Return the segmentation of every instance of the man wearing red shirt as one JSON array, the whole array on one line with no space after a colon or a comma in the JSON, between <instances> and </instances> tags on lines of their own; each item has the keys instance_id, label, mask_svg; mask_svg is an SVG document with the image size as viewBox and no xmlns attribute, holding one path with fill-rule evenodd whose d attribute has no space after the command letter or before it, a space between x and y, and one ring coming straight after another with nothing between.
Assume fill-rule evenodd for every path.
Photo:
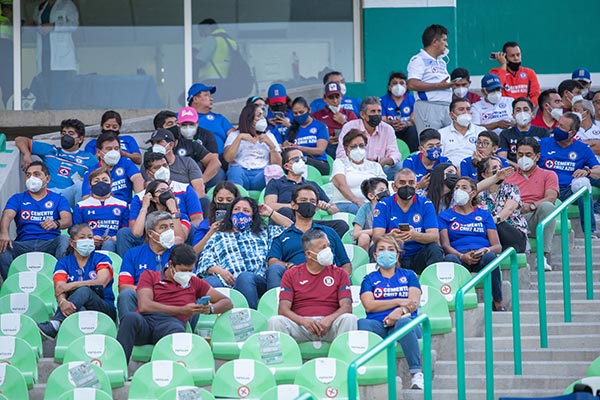
<instances>
[{"instance_id":1,"label":"man wearing red shirt","mask_svg":"<svg viewBox=\"0 0 600 400\"><path fill-rule=\"evenodd\" d=\"M521 66L521 51L517 42L508 42L503 45L502 52L495 53L495 58L501 67L490 69L490 73L499 76L503 87L502 95L514 98L527 97L537 106L537 102L540 91L540 85L535 71Z\"/></svg>"},{"instance_id":2,"label":"man wearing red shirt","mask_svg":"<svg viewBox=\"0 0 600 400\"><path fill-rule=\"evenodd\" d=\"M551 130L556 126L557 122L563 114L563 102L557 90L553 89L548 89L539 94L538 100L539 108L535 117L531 122L531 125Z\"/></svg>"},{"instance_id":3,"label":"man wearing red shirt","mask_svg":"<svg viewBox=\"0 0 600 400\"><path fill-rule=\"evenodd\" d=\"M333 256L327 236L321 229L311 229L302 235L302 245L307 262L286 270L282 278L279 307L279 315L269 318L269 329L286 333L294 338L297 342L320 341L331 342L336 337L342 333L357 329L357 318L352 313L352 303L349 278L347 272L343 269L333 265Z\"/></svg>"}]
</instances>

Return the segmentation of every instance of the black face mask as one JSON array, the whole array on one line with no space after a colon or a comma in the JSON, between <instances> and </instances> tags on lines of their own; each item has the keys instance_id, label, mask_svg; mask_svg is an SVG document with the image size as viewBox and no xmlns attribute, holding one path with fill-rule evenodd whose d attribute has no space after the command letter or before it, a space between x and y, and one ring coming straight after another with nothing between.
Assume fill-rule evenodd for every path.
<instances>
[{"instance_id":1,"label":"black face mask","mask_svg":"<svg viewBox=\"0 0 600 400\"><path fill-rule=\"evenodd\" d=\"M368 118L367 124L372 127L374 128L378 126L381 122L382 120L382 116L380 115L369 115Z\"/></svg>"},{"instance_id":2,"label":"black face mask","mask_svg":"<svg viewBox=\"0 0 600 400\"><path fill-rule=\"evenodd\" d=\"M316 205L308 202L304 202L302 203L298 203L298 208L297 212L304 218L309 219L307 218L311 218L315 215L316 211Z\"/></svg>"},{"instance_id":3,"label":"black face mask","mask_svg":"<svg viewBox=\"0 0 600 400\"><path fill-rule=\"evenodd\" d=\"M66 150L72 148L75 144L75 140L72 136L68 135L63 135L61 138L61 145L62 149Z\"/></svg>"},{"instance_id":4,"label":"black face mask","mask_svg":"<svg viewBox=\"0 0 600 400\"><path fill-rule=\"evenodd\" d=\"M160 204L161 204L166 207L167 205L167 201L170 199L174 199L174 195L169 191L168 191L159 195L158 199Z\"/></svg>"},{"instance_id":5,"label":"black face mask","mask_svg":"<svg viewBox=\"0 0 600 400\"><path fill-rule=\"evenodd\" d=\"M377 194L376 193L376 197L377 201L381 201L384 198L389 196L390 195L389 191L386 190L384 191Z\"/></svg>"},{"instance_id":6,"label":"black face mask","mask_svg":"<svg viewBox=\"0 0 600 400\"><path fill-rule=\"evenodd\" d=\"M453 190L455 186L458 179L458 175L456 174L446 174L446 178L444 179L444 183L447 188L451 190Z\"/></svg>"},{"instance_id":7,"label":"black face mask","mask_svg":"<svg viewBox=\"0 0 600 400\"><path fill-rule=\"evenodd\" d=\"M97 182L97 183L91 186L91 193L99 197L103 197L108 195L111 191L112 190L111 185L110 183L104 182Z\"/></svg>"},{"instance_id":8,"label":"black face mask","mask_svg":"<svg viewBox=\"0 0 600 400\"><path fill-rule=\"evenodd\" d=\"M121 131L115 130L108 130L102 129L101 132L102 134L107 133L112 133L113 135L118 136L120 132Z\"/></svg>"},{"instance_id":9,"label":"black face mask","mask_svg":"<svg viewBox=\"0 0 600 400\"><path fill-rule=\"evenodd\" d=\"M173 135L175 139L175 140L179 140L180 136L180 133L179 126L175 125L170 127L166 130L169 130Z\"/></svg>"},{"instance_id":10,"label":"black face mask","mask_svg":"<svg viewBox=\"0 0 600 400\"><path fill-rule=\"evenodd\" d=\"M270 106L272 112L284 112L287 110L287 106L285 104L281 103L277 103Z\"/></svg>"},{"instance_id":11,"label":"black face mask","mask_svg":"<svg viewBox=\"0 0 600 400\"><path fill-rule=\"evenodd\" d=\"M507 66L510 70L515 71L516 71L520 68L521 62L516 63L514 62L509 61L507 62Z\"/></svg>"},{"instance_id":12,"label":"black face mask","mask_svg":"<svg viewBox=\"0 0 600 400\"><path fill-rule=\"evenodd\" d=\"M401 187L397 189L397 194L401 200L408 200L412 199L416 192L416 190L414 187L406 185Z\"/></svg>"}]
</instances>

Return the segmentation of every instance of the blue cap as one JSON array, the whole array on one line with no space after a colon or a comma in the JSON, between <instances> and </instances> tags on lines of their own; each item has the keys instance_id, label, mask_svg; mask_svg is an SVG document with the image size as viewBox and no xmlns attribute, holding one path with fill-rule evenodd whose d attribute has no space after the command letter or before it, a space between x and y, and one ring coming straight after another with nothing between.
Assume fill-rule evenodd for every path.
<instances>
[{"instance_id":1,"label":"blue cap","mask_svg":"<svg viewBox=\"0 0 600 400\"><path fill-rule=\"evenodd\" d=\"M489 74L484 75L482 79L481 84L482 89L484 89L488 92L495 90L499 88L502 88L502 85L500 79L497 75L487 73Z\"/></svg>"},{"instance_id":2,"label":"blue cap","mask_svg":"<svg viewBox=\"0 0 600 400\"><path fill-rule=\"evenodd\" d=\"M188 102L195 96L199 93L204 91L208 91L212 94L214 94L216 90L216 86L207 86L202 83L194 83L189 89L187 93L187 100Z\"/></svg>"},{"instance_id":3,"label":"blue cap","mask_svg":"<svg viewBox=\"0 0 600 400\"><path fill-rule=\"evenodd\" d=\"M584 81L588 83L591 82L591 76L590 71L586 68L579 68L575 70L574 70L572 74L572 79L576 80L580 80Z\"/></svg>"},{"instance_id":4,"label":"blue cap","mask_svg":"<svg viewBox=\"0 0 600 400\"><path fill-rule=\"evenodd\" d=\"M286 103L287 95L287 93L285 87L281 84L277 83L270 86L268 90L268 99L270 104L279 103Z\"/></svg>"}]
</instances>

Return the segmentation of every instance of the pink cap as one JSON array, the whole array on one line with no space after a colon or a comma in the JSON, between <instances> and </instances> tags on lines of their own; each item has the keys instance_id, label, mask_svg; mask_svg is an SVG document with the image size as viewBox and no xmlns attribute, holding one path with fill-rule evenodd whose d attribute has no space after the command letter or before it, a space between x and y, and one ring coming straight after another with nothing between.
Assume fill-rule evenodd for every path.
<instances>
[{"instance_id":1,"label":"pink cap","mask_svg":"<svg viewBox=\"0 0 600 400\"><path fill-rule=\"evenodd\" d=\"M198 115L195 109L191 107L184 107L179 110L178 115L178 123L180 124L188 122L197 123L198 121Z\"/></svg>"}]
</instances>

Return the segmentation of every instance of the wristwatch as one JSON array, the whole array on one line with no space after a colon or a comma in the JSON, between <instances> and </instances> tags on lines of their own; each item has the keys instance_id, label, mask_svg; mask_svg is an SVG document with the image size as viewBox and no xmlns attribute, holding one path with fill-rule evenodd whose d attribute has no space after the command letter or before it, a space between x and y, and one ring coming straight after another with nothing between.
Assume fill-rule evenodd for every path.
<instances>
[{"instance_id":1,"label":"wristwatch","mask_svg":"<svg viewBox=\"0 0 600 400\"><path fill-rule=\"evenodd\" d=\"M533 203L530 203L530 207L529 205L531 211L535 211L537 209L537 205L536 207L535 203L531 202Z\"/></svg>"},{"instance_id":2,"label":"wristwatch","mask_svg":"<svg viewBox=\"0 0 600 400\"><path fill-rule=\"evenodd\" d=\"M494 217L494 221L497 225L498 224L501 222L501 217L497 215L495 216Z\"/></svg>"},{"instance_id":3,"label":"wristwatch","mask_svg":"<svg viewBox=\"0 0 600 400\"><path fill-rule=\"evenodd\" d=\"M171 214L172 218L176 219L180 219L181 214L179 213L181 212L176 212Z\"/></svg>"},{"instance_id":4,"label":"wristwatch","mask_svg":"<svg viewBox=\"0 0 600 400\"><path fill-rule=\"evenodd\" d=\"M214 308L212 304L209 304L209 314L213 314L215 313Z\"/></svg>"}]
</instances>

